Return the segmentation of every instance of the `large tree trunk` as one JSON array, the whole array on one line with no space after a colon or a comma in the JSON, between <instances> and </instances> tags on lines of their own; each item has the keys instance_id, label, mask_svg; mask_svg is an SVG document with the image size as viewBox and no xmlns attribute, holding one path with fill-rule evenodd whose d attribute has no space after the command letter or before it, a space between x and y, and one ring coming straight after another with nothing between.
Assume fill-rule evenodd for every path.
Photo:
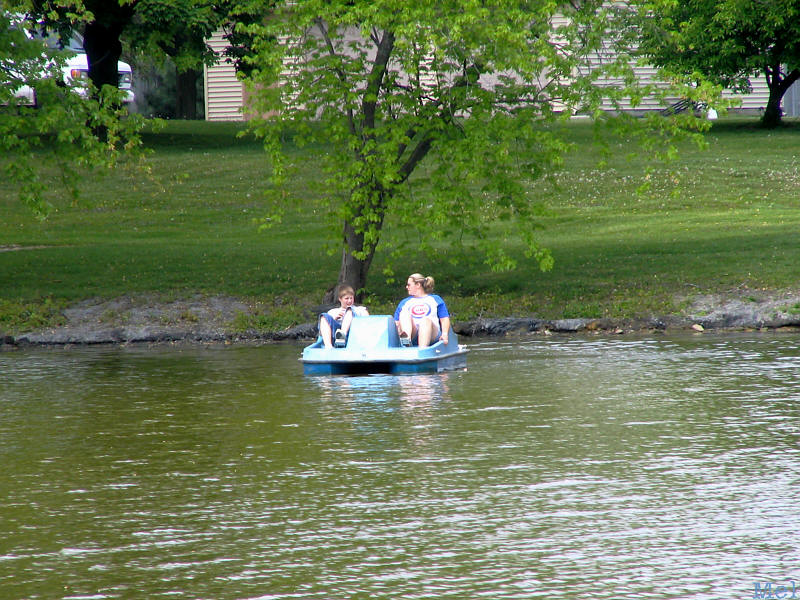
<instances>
[{"instance_id":1,"label":"large tree trunk","mask_svg":"<svg viewBox=\"0 0 800 600\"><path fill-rule=\"evenodd\" d=\"M122 49L118 34L96 22L87 25L84 40L84 48L86 52L89 72L89 78L97 93L105 85L118 87L119 83L118 61L121 55Z\"/></svg>"},{"instance_id":2,"label":"large tree trunk","mask_svg":"<svg viewBox=\"0 0 800 600\"><path fill-rule=\"evenodd\" d=\"M344 245L337 285L329 290L324 297L324 302L333 304L336 300L336 287L346 284L351 286L356 292L356 300L361 300L377 245L380 232L384 221L386 196L383 190L375 189L370 196L373 200L372 205L359 207L354 217L345 221L343 233L344 239ZM357 231L353 223L360 220L368 210L371 217L372 241L368 242L363 232Z\"/></svg>"},{"instance_id":3,"label":"large tree trunk","mask_svg":"<svg viewBox=\"0 0 800 600\"><path fill-rule=\"evenodd\" d=\"M769 94L768 102L761 120L762 127L769 128L774 128L780 125L782 121L782 115L781 104L783 97L794 82L800 79L800 69L795 69L789 73L785 77L781 77L780 64L766 71Z\"/></svg>"},{"instance_id":4,"label":"large tree trunk","mask_svg":"<svg viewBox=\"0 0 800 600\"><path fill-rule=\"evenodd\" d=\"M779 94L777 87L770 87L769 98L761 120L762 127L769 128L775 128L781 124L782 116L781 104L782 94Z\"/></svg>"},{"instance_id":5,"label":"large tree trunk","mask_svg":"<svg viewBox=\"0 0 800 600\"><path fill-rule=\"evenodd\" d=\"M176 118L183 119L193 120L197 119L197 81L200 75L200 71L193 69L177 72L177 95Z\"/></svg>"},{"instance_id":6,"label":"large tree trunk","mask_svg":"<svg viewBox=\"0 0 800 600\"><path fill-rule=\"evenodd\" d=\"M122 54L121 34L132 18L134 10L134 3L121 5L117 2L98 2L85 2L86 7L94 12L96 16L95 20L87 24L84 33L84 47L87 57L89 78L98 92L104 84L119 88L118 62Z\"/></svg>"},{"instance_id":7,"label":"large tree trunk","mask_svg":"<svg viewBox=\"0 0 800 600\"><path fill-rule=\"evenodd\" d=\"M348 284L355 290L359 299L362 295L359 291L365 288L368 274L375 251L374 247L364 250L364 236L355 232L354 228L350 223L346 223L344 228L346 245L343 249L340 270L337 285ZM365 252L365 258L358 258L354 257L354 252Z\"/></svg>"},{"instance_id":8,"label":"large tree trunk","mask_svg":"<svg viewBox=\"0 0 800 600\"><path fill-rule=\"evenodd\" d=\"M376 181L367 181L351 195L352 216L344 222L344 246L337 285L349 284L355 290L357 300L361 300L382 227L386 209L386 192ZM356 152L355 160L365 162L366 156L361 152L373 138L376 124L376 107L394 45L395 37L393 31L385 30L379 33L380 40L362 99L361 112L361 128L363 135L364 147ZM315 21L332 55L336 54L331 40L328 36L328 26L321 18ZM356 224L366 222L371 234L368 240L363 231L357 231ZM324 300L334 302L336 292L334 287L326 293ZM354 116L351 110L350 115L350 126L353 133L357 128ZM343 81L347 78L343 72L337 72Z\"/></svg>"}]
</instances>

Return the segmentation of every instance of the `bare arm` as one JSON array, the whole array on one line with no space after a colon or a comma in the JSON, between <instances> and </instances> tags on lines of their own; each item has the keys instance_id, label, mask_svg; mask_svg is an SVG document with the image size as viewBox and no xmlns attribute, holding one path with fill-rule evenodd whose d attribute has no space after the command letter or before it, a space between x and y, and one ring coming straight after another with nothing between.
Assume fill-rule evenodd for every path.
<instances>
[{"instance_id":1,"label":"bare arm","mask_svg":"<svg viewBox=\"0 0 800 600\"><path fill-rule=\"evenodd\" d=\"M440 319L441 335L440 340L446 345L449 339L449 331L451 326L450 317L444 317Z\"/></svg>"}]
</instances>

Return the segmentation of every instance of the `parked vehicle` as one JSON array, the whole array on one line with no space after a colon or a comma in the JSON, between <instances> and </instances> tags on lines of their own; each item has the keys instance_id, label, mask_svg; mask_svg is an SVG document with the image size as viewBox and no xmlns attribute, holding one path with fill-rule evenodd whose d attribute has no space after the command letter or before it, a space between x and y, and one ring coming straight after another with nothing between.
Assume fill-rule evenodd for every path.
<instances>
[{"instance_id":1,"label":"parked vehicle","mask_svg":"<svg viewBox=\"0 0 800 600\"><path fill-rule=\"evenodd\" d=\"M64 47L56 35L40 35L33 31L25 29L26 33L30 39L40 39L45 46L53 50L64 50L69 55L61 67L62 81L83 95L87 93L89 80L88 73L88 59L83 47L83 40L76 32ZM128 104L134 102L134 94L132 86L132 70L129 64L118 60L119 82L119 88L123 94L123 103ZM13 94L24 104L36 106L37 102L35 89L28 85L22 85ZM23 29L20 24L16 25L12 23L12 27ZM43 77L49 75L43 73Z\"/></svg>"},{"instance_id":2,"label":"parked vehicle","mask_svg":"<svg viewBox=\"0 0 800 600\"><path fill-rule=\"evenodd\" d=\"M88 75L88 60L85 52L80 52L69 58L63 68L65 81L78 83L77 88L85 94L88 87L89 78ZM123 103L128 104L134 102L134 93L132 87L132 70L129 64L122 61L118 61L119 81L119 88L123 95Z\"/></svg>"}]
</instances>

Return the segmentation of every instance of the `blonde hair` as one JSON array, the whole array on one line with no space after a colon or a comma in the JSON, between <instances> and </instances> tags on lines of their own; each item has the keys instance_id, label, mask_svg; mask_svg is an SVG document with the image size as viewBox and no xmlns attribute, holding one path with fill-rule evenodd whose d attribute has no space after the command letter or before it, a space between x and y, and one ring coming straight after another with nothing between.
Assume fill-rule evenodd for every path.
<instances>
[{"instance_id":1,"label":"blonde hair","mask_svg":"<svg viewBox=\"0 0 800 600\"><path fill-rule=\"evenodd\" d=\"M418 273L416 273L409 276L409 279L411 279L415 282L421 284L425 292L429 293L433 292L435 282L433 277L428 276L424 276Z\"/></svg>"},{"instance_id":2,"label":"blonde hair","mask_svg":"<svg viewBox=\"0 0 800 600\"><path fill-rule=\"evenodd\" d=\"M352 296L356 296L354 290L351 286L347 285L343 285L338 288L337 297L339 299L348 294Z\"/></svg>"}]
</instances>

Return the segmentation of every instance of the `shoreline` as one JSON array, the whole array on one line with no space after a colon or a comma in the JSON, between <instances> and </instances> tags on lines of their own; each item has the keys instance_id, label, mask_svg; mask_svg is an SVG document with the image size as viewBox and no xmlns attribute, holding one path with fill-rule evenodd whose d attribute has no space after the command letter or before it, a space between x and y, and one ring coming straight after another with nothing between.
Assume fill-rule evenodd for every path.
<instances>
[{"instance_id":1,"label":"shoreline","mask_svg":"<svg viewBox=\"0 0 800 600\"><path fill-rule=\"evenodd\" d=\"M238 330L232 325L237 316L252 314L252 308L240 299L224 297L203 297L167 302L151 302L144 298L123 297L110 300L88 300L64 310L65 325L13 335L0 334L0 349L11 350L18 348L105 345L194 343L199 344L222 343L226 344L313 340L316 336L316 323L311 322L275 331ZM460 321L454 320L453 329L462 338L565 334L614 335L692 331L696 332L800 330L800 291L727 296L717 295L698 296L692 299L683 314L634 318L587 318L547 319L513 316Z\"/></svg>"}]
</instances>

